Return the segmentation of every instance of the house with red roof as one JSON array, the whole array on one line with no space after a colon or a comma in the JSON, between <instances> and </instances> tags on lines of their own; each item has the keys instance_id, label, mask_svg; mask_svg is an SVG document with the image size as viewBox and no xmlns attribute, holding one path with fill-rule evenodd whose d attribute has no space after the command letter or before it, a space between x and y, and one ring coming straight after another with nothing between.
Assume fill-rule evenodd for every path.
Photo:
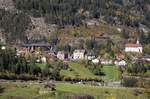
<instances>
[{"instance_id":1,"label":"house with red roof","mask_svg":"<svg viewBox=\"0 0 150 99\"><path fill-rule=\"evenodd\" d=\"M125 52L129 52L142 53L143 52L143 48L141 44L140 44L138 40L136 44L132 43L129 43L125 44Z\"/></svg>"}]
</instances>

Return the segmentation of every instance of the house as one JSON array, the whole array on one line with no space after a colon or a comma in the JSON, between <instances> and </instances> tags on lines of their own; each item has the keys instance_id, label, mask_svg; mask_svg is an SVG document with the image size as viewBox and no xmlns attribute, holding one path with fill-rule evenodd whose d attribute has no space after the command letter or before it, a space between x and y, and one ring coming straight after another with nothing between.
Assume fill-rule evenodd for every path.
<instances>
[{"instance_id":1,"label":"house","mask_svg":"<svg viewBox=\"0 0 150 99\"><path fill-rule=\"evenodd\" d=\"M141 44L140 44L138 40L136 44L130 43L126 44L125 47L125 52L129 52L142 53L143 52L143 48Z\"/></svg>"},{"instance_id":2,"label":"house","mask_svg":"<svg viewBox=\"0 0 150 99\"><path fill-rule=\"evenodd\" d=\"M120 54L117 54L116 58L117 60L121 60L125 58L125 57L122 53L118 53Z\"/></svg>"},{"instance_id":3,"label":"house","mask_svg":"<svg viewBox=\"0 0 150 99\"><path fill-rule=\"evenodd\" d=\"M40 48L41 49L43 49L45 51L50 51L52 48L51 44L46 43L48 44L45 44L41 43L43 44L39 43L35 43L37 44L34 43L32 44L23 44L22 46L23 48L27 48L31 51L33 51Z\"/></svg>"},{"instance_id":4,"label":"house","mask_svg":"<svg viewBox=\"0 0 150 99\"><path fill-rule=\"evenodd\" d=\"M29 51L29 49L27 48L21 48L17 49L17 56L24 55L26 55Z\"/></svg>"},{"instance_id":5,"label":"house","mask_svg":"<svg viewBox=\"0 0 150 99\"><path fill-rule=\"evenodd\" d=\"M116 64L119 68L119 69L121 72L122 73L125 71L126 67L127 64L125 60L121 60L119 61L115 61L115 66Z\"/></svg>"},{"instance_id":6,"label":"house","mask_svg":"<svg viewBox=\"0 0 150 99\"><path fill-rule=\"evenodd\" d=\"M121 60L119 61L115 61L115 65L119 65L117 66L122 67L123 65L123 67L127 65L125 64L127 64L125 60Z\"/></svg>"},{"instance_id":7,"label":"house","mask_svg":"<svg viewBox=\"0 0 150 99\"><path fill-rule=\"evenodd\" d=\"M94 52L90 52L86 54L85 57L86 60L90 60L90 61L96 58L96 54Z\"/></svg>"},{"instance_id":8,"label":"house","mask_svg":"<svg viewBox=\"0 0 150 99\"><path fill-rule=\"evenodd\" d=\"M69 56L68 53L63 52L65 51L59 51L57 54L57 58L60 60L64 60L68 59Z\"/></svg>"},{"instance_id":9,"label":"house","mask_svg":"<svg viewBox=\"0 0 150 99\"><path fill-rule=\"evenodd\" d=\"M113 61L112 60L102 59L101 58L100 63L103 65L112 65L113 63Z\"/></svg>"},{"instance_id":10,"label":"house","mask_svg":"<svg viewBox=\"0 0 150 99\"><path fill-rule=\"evenodd\" d=\"M147 62L145 63L150 62L150 56L146 55L144 56L134 57L134 61L138 61Z\"/></svg>"},{"instance_id":11,"label":"house","mask_svg":"<svg viewBox=\"0 0 150 99\"><path fill-rule=\"evenodd\" d=\"M94 60L93 58L92 63L97 64L101 63L99 62L101 61L97 58L95 59Z\"/></svg>"},{"instance_id":12,"label":"house","mask_svg":"<svg viewBox=\"0 0 150 99\"><path fill-rule=\"evenodd\" d=\"M85 57L85 50L81 49L77 49L79 50L75 50L73 53L73 60L83 60Z\"/></svg>"}]
</instances>

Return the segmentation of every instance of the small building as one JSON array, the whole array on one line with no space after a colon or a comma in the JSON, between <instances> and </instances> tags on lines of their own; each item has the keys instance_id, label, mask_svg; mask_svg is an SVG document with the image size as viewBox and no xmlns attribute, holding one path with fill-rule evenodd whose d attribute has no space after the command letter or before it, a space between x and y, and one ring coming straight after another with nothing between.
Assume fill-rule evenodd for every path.
<instances>
[{"instance_id":1,"label":"small building","mask_svg":"<svg viewBox=\"0 0 150 99\"><path fill-rule=\"evenodd\" d=\"M127 64L125 60L120 60L122 61L115 61L115 65L122 66L126 66L126 64Z\"/></svg>"},{"instance_id":2,"label":"small building","mask_svg":"<svg viewBox=\"0 0 150 99\"><path fill-rule=\"evenodd\" d=\"M89 52L91 53L87 53L85 56L85 59L87 60L91 60L90 61L96 58L96 54L93 52Z\"/></svg>"},{"instance_id":3,"label":"small building","mask_svg":"<svg viewBox=\"0 0 150 99\"><path fill-rule=\"evenodd\" d=\"M150 56L146 55L145 56L141 56L135 57L132 59L135 61L139 61L143 62L148 63L150 62Z\"/></svg>"},{"instance_id":4,"label":"small building","mask_svg":"<svg viewBox=\"0 0 150 99\"><path fill-rule=\"evenodd\" d=\"M69 56L68 53L63 52L65 51L59 51L57 54L57 58L61 60L65 60L68 59Z\"/></svg>"},{"instance_id":5,"label":"small building","mask_svg":"<svg viewBox=\"0 0 150 99\"><path fill-rule=\"evenodd\" d=\"M121 72L122 73L125 71L126 67L127 64L125 60L119 60L121 61L116 61L115 64L116 65L120 68L119 69Z\"/></svg>"},{"instance_id":6,"label":"small building","mask_svg":"<svg viewBox=\"0 0 150 99\"><path fill-rule=\"evenodd\" d=\"M43 63L47 63L47 58L43 56L42 58L41 56L41 62Z\"/></svg>"},{"instance_id":7,"label":"small building","mask_svg":"<svg viewBox=\"0 0 150 99\"><path fill-rule=\"evenodd\" d=\"M45 51L50 51L52 48L51 44L45 44L41 43L43 44L39 43L35 43L37 44L34 43L32 44L23 44L22 47L27 48L31 51L33 51L40 48L41 49Z\"/></svg>"},{"instance_id":8,"label":"small building","mask_svg":"<svg viewBox=\"0 0 150 99\"><path fill-rule=\"evenodd\" d=\"M126 56L121 53L120 53L116 55L116 59L119 60L121 60L125 58L125 57Z\"/></svg>"},{"instance_id":9,"label":"small building","mask_svg":"<svg viewBox=\"0 0 150 99\"><path fill-rule=\"evenodd\" d=\"M75 50L73 53L73 60L83 60L85 57L85 50L83 49L78 49L80 50Z\"/></svg>"},{"instance_id":10,"label":"small building","mask_svg":"<svg viewBox=\"0 0 150 99\"><path fill-rule=\"evenodd\" d=\"M24 55L26 55L29 51L29 49L27 48L21 48L17 49L17 56Z\"/></svg>"},{"instance_id":11,"label":"small building","mask_svg":"<svg viewBox=\"0 0 150 99\"><path fill-rule=\"evenodd\" d=\"M141 44L140 44L138 40L136 44L130 43L126 44L125 47L125 52L129 52L142 53L143 52L143 48Z\"/></svg>"},{"instance_id":12,"label":"small building","mask_svg":"<svg viewBox=\"0 0 150 99\"><path fill-rule=\"evenodd\" d=\"M92 63L97 64L101 63L99 62L101 61L97 58L95 59L94 60L93 58Z\"/></svg>"},{"instance_id":13,"label":"small building","mask_svg":"<svg viewBox=\"0 0 150 99\"><path fill-rule=\"evenodd\" d=\"M102 59L101 58L100 63L103 65L112 65L113 63L113 61L112 60Z\"/></svg>"}]
</instances>

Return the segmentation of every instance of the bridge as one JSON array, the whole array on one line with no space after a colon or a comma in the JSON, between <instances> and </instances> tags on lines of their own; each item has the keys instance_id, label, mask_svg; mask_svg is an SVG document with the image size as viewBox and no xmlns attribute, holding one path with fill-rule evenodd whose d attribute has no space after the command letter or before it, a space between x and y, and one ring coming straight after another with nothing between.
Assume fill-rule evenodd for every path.
<instances>
[{"instance_id":1,"label":"bridge","mask_svg":"<svg viewBox=\"0 0 150 99\"><path fill-rule=\"evenodd\" d=\"M44 48L46 50L50 50L52 48L51 44L42 44L38 43L35 43L31 44L23 44L22 47L28 48L30 50L35 50L37 48Z\"/></svg>"}]
</instances>

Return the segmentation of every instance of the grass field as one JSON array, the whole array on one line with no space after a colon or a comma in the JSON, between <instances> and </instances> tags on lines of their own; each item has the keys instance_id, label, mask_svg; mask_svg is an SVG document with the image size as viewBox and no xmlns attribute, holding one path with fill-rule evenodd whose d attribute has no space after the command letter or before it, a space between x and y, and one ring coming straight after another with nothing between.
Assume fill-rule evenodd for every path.
<instances>
[{"instance_id":1,"label":"grass field","mask_svg":"<svg viewBox=\"0 0 150 99\"><path fill-rule=\"evenodd\" d=\"M13 97L16 97L16 99L18 98L19 99L19 97L22 98L23 96L23 99L32 99L30 98L36 95L37 95L37 87L34 86L30 87L24 87L27 86L20 83L15 84L13 83L14 84L8 83L4 83L6 84L0 84L1 86L5 88L3 93L1 94L0 95L0 99L13 99Z\"/></svg>"},{"instance_id":2,"label":"grass field","mask_svg":"<svg viewBox=\"0 0 150 99\"><path fill-rule=\"evenodd\" d=\"M0 93L0 99L63 99L60 93L74 94L78 95L79 93L80 95L83 94L90 95L96 97L93 99L149 99L146 95L142 93L137 95L133 94L135 93L135 89L123 88L110 88L94 86L86 85L71 84L67 83L57 83L56 86L56 91L51 92L44 88L42 84L35 84L29 85L31 84L27 83L26 84L21 82L17 83L11 82L13 83L0 83L1 86L5 88L4 92ZM48 93L40 94L39 95L39 90L41 90L41 88L44 92L44 90Z\"/></svg>"},{"instance_id":3,"label":"grass field","mask_svg":"<svg viewBox=\"0 0 150 99\"><path fill-rule=\"evenodd\" d=\"M71 71L67 70L63 70L61 71L61 75L65 76L65 77L80 78L101 78L106 81L115 81L119 80L119 73L117 67L113 65L111 66L103 66L102 70L105 74L105 76L97 76L92 73L89 69L84 67L84 66L81 65L83 64L72 62L70 62L69 65L72 70Z\"/></svg>"},{"instance_id":4,"label":"grass field","mask_svg":"<svg viewBox=\"0 0 150 99\"><path fill-rule=\"evenodd\" d=\"M67 70L63 70L61 71L61 75L68 77L79 78L102 78L100 77L95 75L87 68L85 68L82 64L74 62L70 62L69 65L69 66L71 69L71 71Z\"/></svg>"},{"instance_id":5,"label":"grass field","mask_svg":"<svg viewBox=\"0 0 150 99\"><path fill-rule=\"evenodd\" d=\"M59 91L64 92L69 92L79 94L86 94L91 95L95 97L95 99L148 99L147 97L142 94L138 96L136 96L132 93L134 93L134 89L124 88L107 88L94 86L86 85L79 85L65 84L59 83L61 84L57 84L57 88L55 88Z\"/></svg>"},{"instance_id":6,"label":"grass field","mask_svg":"<svg viewBox=\"0 0 150 99\"><path fill-rule=\"evenodd\" d=\"M114 81L119 80L119 72L116 66L112 65L113 66L103 66L102 71L106 74L103 78L104 80L109 81Z\"/></svg>"},{"instance_id":7,"label":"grass field","mask_svg":"<svg viewBox=\"0 0 150 99\"><path fill-rule=\"evenodd\" d=\"M79 78L83 79L87 78L88 79L92 78L92 79L96 78L100 79L103 78L103 80L108 81L114 81L119 80L118 77L118 73L119 75L117 67L113 65L111 66L104 66L102 69L102 71L107 75L103 76L100 76L102 77L94 75L90 70L81 64L76 62L69 62L69 65L70 69L68 70L61 70L60 73L61 76L73 78ZM44 68L45 66L45 64L35 64L41 68Z\"/></svg>"}]
</instances>

